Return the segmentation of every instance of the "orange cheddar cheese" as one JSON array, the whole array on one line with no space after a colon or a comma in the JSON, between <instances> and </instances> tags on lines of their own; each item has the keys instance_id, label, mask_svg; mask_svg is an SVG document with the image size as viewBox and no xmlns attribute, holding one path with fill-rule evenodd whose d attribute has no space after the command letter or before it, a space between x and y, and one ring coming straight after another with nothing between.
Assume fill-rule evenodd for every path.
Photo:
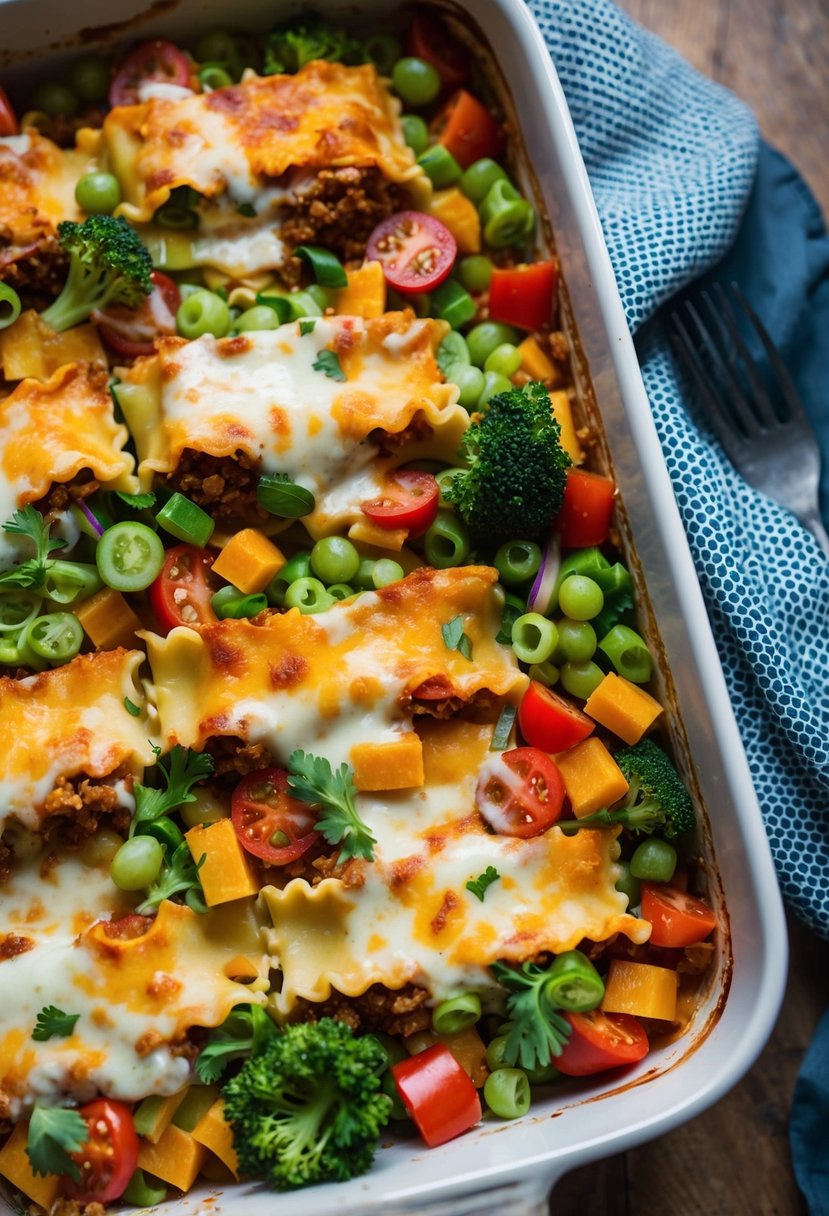
<instances>
[{"instance_id":1,"label":"orange cheddar cheese","mask_svg":"<svg viewBox=\"0 0 829 1216\"><path fill-rule=\"evenodd\" d=\"M352 748L350 756L354 772L354 780L357 790L370 791L405 789L423 786L424 782L423 750L420 737L411 731L392 742L366 742L357 744Z\"/></svg>"},{"instance_id":2,"label":"orange cheddar cheese","mask_svg":"<svg viewBox=\"0 0 829 1216\"><path fill-rule=\"evenodd\" d=\"M257 529L247 528L238 532L229 540L213 564L213 572L238 588L245 594L261 592L285 564L286 560L280 549Z\"/></svg>"},{"instance_id":3,"label":"orange cheddar cheese","mask_svg":"<svg viewBox=\"0 0 829 1216\"><path fill-rule=\"evenodd\" d=\"M610 730L630 745L635 744L663 712L663 707L643 689L614 673L608 673L588 699L584 707L585 713Z\"/></svg>"},{"instance_id":4,"label":"orange cheddar cheese","mask_svg":"<svg viewBox=\"0 0 829 1216\"><path fill-rule=\"evenodd\" d=\"M564 752L557 754L554 758L563 780L575 817L583 817L610 806L625 794L628 788L628 781L603 743L597 738L592 736Z\"/></svg>"},{"instance_id":5,"label":"orange cheddar cheese","mask_svg":"<svg viewBox=\"0 0 829 1216\"><path fill-rule=\"evenodd\" d=\"M259 888L231 820L224 818L210 824L195 826L186 832L185 837L193 859L199 867L199 876L208 907L255 895Z\"/></svg>"}]
</instances>

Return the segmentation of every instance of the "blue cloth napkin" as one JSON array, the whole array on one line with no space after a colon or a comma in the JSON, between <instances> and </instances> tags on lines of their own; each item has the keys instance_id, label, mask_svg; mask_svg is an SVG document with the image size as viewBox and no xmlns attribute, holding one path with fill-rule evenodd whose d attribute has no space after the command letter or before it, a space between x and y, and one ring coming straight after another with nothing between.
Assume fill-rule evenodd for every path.
<instances>
[{"instance_id":1,"label":"blue cloth napkin","mask_svg":"<svg viewBox=\"0 0 829 1216\"><path fill-rule=\"evenodd\" d=\"M734 471L709 427L701 404L677 365L668 336L668 319L682 291L701 277L739 283L785 357L821 441L823 452L822 509L829 528L829 240L818 207L802 179L784 158L760 142L752 114L732 94L698 74L662 41L642 29L607 0L529 0L565 88L628 320L634 333L645 386L704 596L762 811L783 896L798 915L818 933L829 939L829 567L816 542L789 513L749 487ZM813 1216L829 1216L829 1019L826 1014L803 1063L791 1111L790 1138L795 1175Z\"/></svg>"}]
</instances>

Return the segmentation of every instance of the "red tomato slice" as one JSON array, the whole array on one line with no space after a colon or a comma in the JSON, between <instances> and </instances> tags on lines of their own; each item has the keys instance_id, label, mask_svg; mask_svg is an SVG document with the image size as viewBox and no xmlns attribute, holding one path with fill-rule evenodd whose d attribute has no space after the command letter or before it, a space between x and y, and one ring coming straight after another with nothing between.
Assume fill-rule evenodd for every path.
<instances>
[{"instance_id":1,"label":"red tomato slice","mask_svg":"<svg viewBox=\"0 0 829 1216\"><path fill-rule=\"evenodd\" d=\"M681 948L701 942L717 927L717 917L707 904L684 891L666 885L643 882L641 888L641 904L642 918L652 923L651 944L658 947Z\"/></svg>"},{"instance_id":2,"label":"red tomato slice","mask_svg":"<svg viewBox=\"0 0 829 1216\"><path fill-rule=\"evenodd\" d=\"M271 865L283 865L297 859L321 837L314 828L316 818L310 806L290 796L286 771L276 768L268 768L248 774L235 789L232 798L232 822L239 841L246 850ZM278 843L273 842L276 833L280 834Z\"/></svg>"},{"instance_id":3,"label":"red tomato slice","mask_svg":"<svg viewBox=\"0 0 829 1216\"><path fill-rule=\"evenodd\" d=\"M450 680L445 675L440 674L429 677L411 691L411 698L424 701L432 701L446 699L454 695L454 688Z\"/></svg>"},{"instance_id":4,"label":"red tomato slice","mask_svg":"<svg viewBox=\"0 0 829 1216\"><path fill-rule=\"evenodd\" d=\"M142 43L129 53L123 61L110 86L109 103L111 107L138 104L140 100L139 91L142 85L151 81L189 87L190 65L188 57L171 42L160 40L153 40Z\"/></svg>"},{"instance_id":5,"label":"red tomato slice","mask_svg":"<svg viewBox=\"0 0 829 1216\"><path fill-rule=\"evenodd\" d=\"M437 515L439 496L439 488L434 476L428 472L417 470L398 470L388 476L385 484L383 497L362 503L361 508L364 514L379 527L391 530L407 528L412 535L419 535L429 528Z\"/></svg>"},{"instance_id":6,"label":"red tomato slice","mask_svg":"<svg viewBox=\"0 0 829 1216\"><path fill-rule=\"evenodd\" d=\"M455 88L462 84L468 77L469 56L462 46L450 37L443 22L435 15L428 13L417 13L412 19L407 38L407 53L431 64L440 74L445 89Z\"/></svg>"},{"instance_id":7,"label":"red tomato slice","mask_svg":"<svg viewBox=\"0 0 829 1216\"><path fill-rule=\"evenodd\" d=\"M19 127L16 115L12 106L4 90L0 86L0 137L10 136L18 133Z\"/></svg>"},{"instance_id":8,"label":"red tomato slice","mask_svg":"<svg viewBox=\"0 0 829 1216\"><path fill-rule=\"evenodd\" d=\"M571 1035L561 1055L554 1059L555 1067L563 1074L569 1076L582 1076L635 1063L642 1059L649 1051L649 1042L644 1028L635 1017L624 1014L607 1015L598 1009L583 1013L563 1013L571 1028Z\"/></svg>"},{"instance_id":9,"label":"red tomato slice","mask_svg":"<svg viewBox=\"0 0 829 1216\"><path fill-rule=\"evenodd\" d=\"M129 1106L122 1102L100 1099L79 1108L79 1113L85 1120L89 1129L89 1138L81 1150L69 1155L82 1172L79 1183L67 1178L64 1184L66 1194L84 1204L95 1203L106 1204L119 1198L124 1192L137 1165L139 1142Z\"/></svg>"},{"instance_id":10,"label":"red tomato slice","mask_svg":"<svg viewBox=\"0 0 829 1216\"><path fill-rule=\"evenodd\" d=\"M476 806L495 833L526 838L540 834L554 824L560 816L565 796L564 782L556 765L544 752L534 747L520 747L503 752L488 759L482 768L476 790Z\"/></svg>"},{"instance_id":11,"label":"red tomato slice","mask_svg":"<svg viewBox=\"0 0 829 1216\"><path fill-rule=\"evenodd\" d=\"M428 1147L435 1147L456 1137L470 1128L481 1119L482 1109L477 1090L467 1074L446 1046L437 1044L392 1066L391 1072L401 1099Z\"/></svg>"},{"instance_id":12,"label":"red tomato slice","mask_svg":"<svg viewBox=\"0 0 829 1216\"><path fill-rule=\"evenodd\" d=\"M563 503L558 519L557 525L562 545L568 548L581 548L602 545L607 539L614 505L615 485L611 479L582 469L570 468L567 472Z\"/></svg>"},{"instance_id":13,"label":"red tomato slice","mask_svg":"<svg viewBox=\"0 0 829 1216\"><path fill-rule=\"evenodd\" d=\"M175 334L176 330L176 313L181 302L178 286L171 278L159 271L152 271L150 277L153 284L153 290L140 307L133 309L123 306L115 306L92 314L103 340L117 353L128 358L154 354L154 339L159 336Z\"/></svg>"},{"instance_id":14,"label":"red tomato slice","mask_svg":"<svg viewBox=\"0 0 829 1216\"><path fill-rule=\"evenodd\" d=\"M211 605L212 593L207 576L213 561L212 555L196 546L183 544L168 551L161 572L149 588L149 599L164 635L177 626L185 626L196 629L200 626L214 623L217 619Z\"/></svg>"},{"instance_id":15,"label":"red tomato slice","mask_svg":"<svg viewBox=\"0 0 829 1216\"><path fill-rule=\"evenodd\" d=\"M505 269L497 268L493 270L490 284L489 319L530 330L537 330L549 324L552 318L554 299L558 282L558 265L554 260L549 260Z\"/></svg>"},{"instance_id":16,"label":"red tomato slice","mask_svg":"<svg viewBox=\"0 0 829 1216\"><path fill-rule=\"evenodd\" d=\"M457 243L448 228L434 217L418 211L409 210L396 213L381 222L372 233L366 246L366 260L381 262L387 282L398 291L413 293L426 292L439 285L449 275L457 255Z\"/></svg>"},{"instance_id":17,"label":"red tomato slice","mask_svg":"<svg viewBox=\"0 0 829 1216\"><path fill-rule=\"evenodd\" d=\"M568 749L589 736L595 728L595 722L565 699L537 681L532 680L519 706L518 719L521 732L527 743L548 753L554 753Z\"/></svg>"},{"instance_id":18,"label":"red tomato slice","mask_svg":"<svg viewBox=\"0 0 829 1216\"><path fill-rule=\"evenodd\" d=\"M481 158L496 158L501 154L503 141L500 124L488 110L474 96L464 89L459 89L447 102L430 126L438 142L444 146L464 170Z\"/></svg>"}]
</instances>

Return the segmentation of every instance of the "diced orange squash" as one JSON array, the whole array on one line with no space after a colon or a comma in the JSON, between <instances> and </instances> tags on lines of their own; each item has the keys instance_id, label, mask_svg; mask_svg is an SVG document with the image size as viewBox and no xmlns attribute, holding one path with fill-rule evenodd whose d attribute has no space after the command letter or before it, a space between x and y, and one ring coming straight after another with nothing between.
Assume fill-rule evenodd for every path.
<instances>
[{"instance_id":1,"label":"diced orange squash","mask_svg":"<svg viewBox=\"0 0 829 1216\"><path fill-rule=\"evenodd\" d=\"M555 762L560 772L575 816L584 817L613 804L626 793L629 783L611 755L600 739L591 736L568 750L554 755Z\"/></svg>"},{"instance_id":2,"label":"diced orange squash","mask_svg":"<svg viewBox=\"0 0 829 1216\"><path fill-rule=\"evenodd\" d=\"M368 742L357 744L351 749L350 758L354 771L354 782L357 790L368 791L407 789L423 786L424 782L423 749L420 737L412 731L393 741L376 743Z\"/></svg>"},{"instance_id":3,"label":"diced orange squash","mask_svg":"<svg viewBox=\"0 0 829 1216\"><path fill-rule=\"evenodd\" d=\"M673 1022L676 1017L678 979L676 971L664 967L626 960L612 959L601 1008L606 1013L621 1013Z\"/></svg>"},{"instance_id":4,"label":"diced orange squash","mask_svg":"<svg viewBox=\"0 0 829 1216\"><path fill-rule=\"evenodd\" d=\"M582 463L584 456L573 418L570 400L566 391L555 391L550 394L553 416L559 423L561 429L560 444L570 456L573 463L577 465Z\"/></svg>"},{"instance_id":5,"label":"diced orange squash","mask_svg":"<svg viewBox=\"0 0 829 1216\"><path fill-rule=\"evenodd\" d=\"M28 1138L28 1126L19 1122L0 1151L0 1174L6 1178L14 1188L48 1211L56 1199L60 1183L59 1177L51 1174L44 1176L34 1174L26 1150Z\"/></svg>"},{"instance_id":6,"label":"diced orange squash","mask_svg":"<svg viewBox=\"0 0 829 1216\"><path fill-rule=\"evenodd\" d=\"M386 281L381 263L377 261L369 261L360 267L347 273L348 285L335 293L334 310L336 314L357 316L367 319L377 318L385 312L386 304Z\"/></svg>"},{"instance_id":7,"label":"diced orange squash","mask_svg":"<svg viewBox=\"0 0 829 1216\"><path fill-rule=\"evenodd\" d=\"M261 592L285 564L286 559L281 550L257 529L247 528L238 532L230 539L214 562L212 569L215 574L238 588L245 594Z\"/></svg>"},{"instance_id":8,"label":"diced orange squash","mask_svg":"<svg viewBox=\"0 0 829 1216\"><path fill-rule=\"evenodd\" d=\"M0 362L6 380L12 381L27 378L45 380L65 364L84 361L106 364L106 358L96 327L92 324L76 326L62 332L57 332L43 322L34 309L23 312L13 325L0 332Z\"/></svg>"},{"instance_id":9,"label":"diced orange squash","mask_svg":"<svg viewBox=\"0 0 829 1216\"><path fill-rule=\"evenodd\" d=\"M584 706L584 712L617 735L628 744L635 744L663 711L663 707L648 693L636 685L614 673L608 673L590 696Z\"/></svg>"},{"instance_id":10,"label":"diced orange squash","mask_svg":"<svg viewBox=\"0 0 829 1216\"><path fill-rule=\"evenodd\" d=\"M170 1123L156 1145L144 1139L140 1144L138 1158L138 1167L183 1191L190 1190L208 1154L208 1149L190 1134Z\"/></svg>"},{"instance_id":11,"label":"diced orange squash","mask_svg":"<svg viewBox=\"0 0 829 1216\"><path fill-rule=\"evenodd\" d=\"M106 586L74 608L74 612L87 636L97 648L109 649L120 645L130 647L135 646L135 632L143 627L140 620L121 593Z\"/></svg>"},{"instance_id":12,"label":"diced orange squash","mask_svg":"<svg viewBox=\"0 0 829 1216\"><path fill-rule=\"evenodd\" d=\"M479 253L481 249L481 224L478 212L473 203L456 186L452 188L434 191L429 208L430 213L446 226L454 237L461 254Z\"/></svg>"},{"instance_id":13,"label":"diced orange squash","mask_svg":"<svg viewBox=\"0 0 829 1216\"><path fill-rule=\"evenodd\" d=\"M560 382L561 376L558 368L533 334L529 334L519 345L518 350L522 358L521 368L533 380Z\"/></svg>"},{"instance_id":14,"label":"diced orange squash","mask_svg":"<svg viewBox=\"0 0 829 1216\"><path fill-rule=\"evenodd\" d=\"M366 518L355 521L350 527L348 533L349 538L358 543L375 546L384 550L398 552L403 546L408 537L408 529L384 529Z\"/></svg>"},{"instance_id":15,"label":"diced orange squash","mask_svg":"<svg viewBox=\"0 0 829 1216\"><path fill-rule=\"evenodd\" d=\"M167 1096L152 1095L143 1100L135 1111L136 1129L142 1137L154 1144L158 1142L187 1094L186 1088L175 1094Z\"/></svg>"},{"instance_id":16,"label":"diced orange squash","mask_svg":"<svg viewBox=\"0 0 829 1216\"><path fill-rule=\"evenodd\" d=\"M483 1086L490 1071L486 1061L486 1048L476 1028L472 1025L452 1034L436 1034L436 1041L446 1046L469 1076L478 1089Z\"/></svg>"},{"instance_id":17,"label":"diced orange squash","mask_svg":"<svg viewBox=\"0 0 829 1216\"><path fill-rule=\"evenodd\" d=\"M233 1144L233 1132L223 1113L223 1103L220 1098L209 1109L193 1129L192 1135L195 1140L206 1147L230 1169L235 1178L238 1178L238 1160Z\"/></svg>"},{"instance_id":18,"label":"diced orange squash","mask_svg":"<svg viewBox=\"0 0 829 1216\"><path fill-rule=\"evenodd\" d=\"M199 869L199 875L206 902L209 907L254 895L258 892L259 887L237 835L231 819L225 818L211 824L194 826L184 834L193 859L197 863L204 857Z\"/></svg>"}]
</instances>

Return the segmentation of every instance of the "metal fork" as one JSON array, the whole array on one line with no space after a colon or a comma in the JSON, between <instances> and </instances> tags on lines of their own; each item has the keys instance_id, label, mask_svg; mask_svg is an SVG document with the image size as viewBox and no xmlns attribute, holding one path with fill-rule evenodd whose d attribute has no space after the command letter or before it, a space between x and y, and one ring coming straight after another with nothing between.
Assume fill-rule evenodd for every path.
<instances>
[{"instance_id":1,"label":"metal fork","mask_svg":"<svg viewBox=\"0 0 829 1216\"><path fill-rule=\"evenodd\" d=\"M735 282L729 293L717 282L712 289L701 292L699 307L687 300L672 316L676 346L708 408L708 417L734 467L749 484L792 512L813 535L829 558L829 537L822 523L819 510L820 449L806 413L789 374L768 333ZM753 327L768 360L768 386L738 326L739 319Z\"/></svg>"}]
</instances>

